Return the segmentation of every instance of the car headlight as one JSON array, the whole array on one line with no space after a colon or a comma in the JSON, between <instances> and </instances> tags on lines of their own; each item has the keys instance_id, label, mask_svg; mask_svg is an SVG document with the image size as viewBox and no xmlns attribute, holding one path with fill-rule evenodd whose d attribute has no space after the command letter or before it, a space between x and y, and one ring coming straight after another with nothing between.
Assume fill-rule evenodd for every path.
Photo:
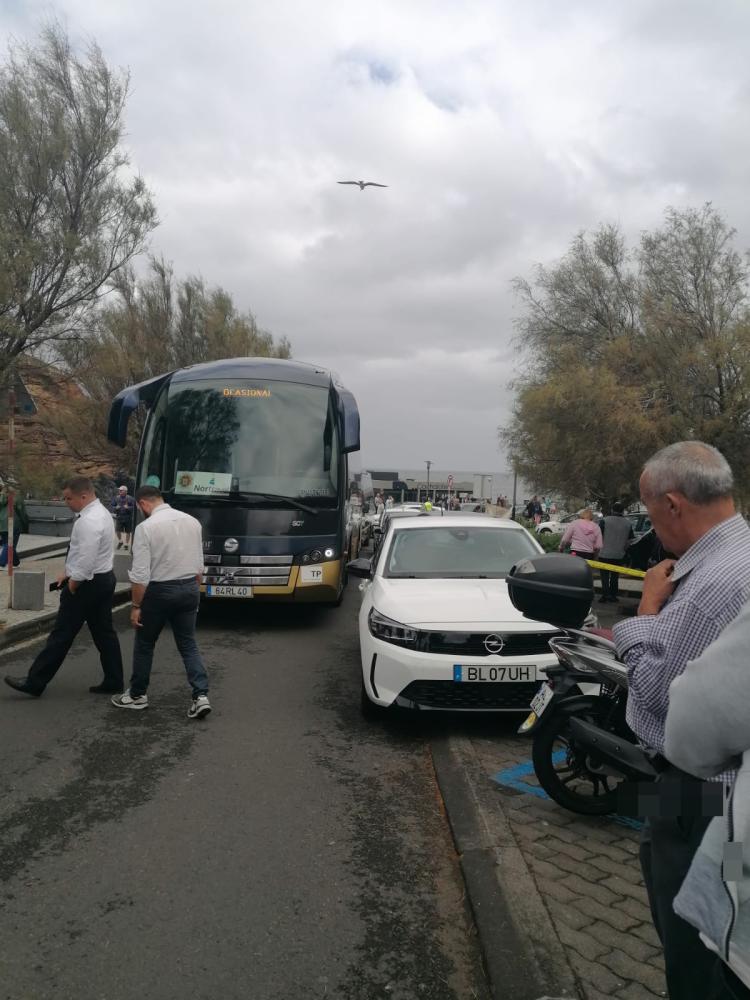
<instances>
[{"instance_id":1,"label":"car headlight","mask_svg":"<svg viewBox=\"0 0 750 1000\"><path fill-rule=\"evenodd\" d=\"M374 608L372 608L368 617L368 623L372 635L384 641L403 646L413 646L418 638L416 630L383 615Z\"/></svg>"}]
</instances>

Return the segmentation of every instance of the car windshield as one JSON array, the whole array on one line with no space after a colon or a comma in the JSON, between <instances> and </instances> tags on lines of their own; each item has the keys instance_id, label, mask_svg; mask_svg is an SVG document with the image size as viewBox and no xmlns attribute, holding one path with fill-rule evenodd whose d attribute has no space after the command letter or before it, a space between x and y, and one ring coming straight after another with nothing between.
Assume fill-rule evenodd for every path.
<instances>
[{"instance_id":1,"label":"car windshield","mask_svg":"<svg viewBox=\"0 0 750 1000\"><path fill-rule=\"evenodd\" d=\"M395 531L386 562L384 576L394 578L503 578L520 559L538 555L539 551L526 532L485 526L451 526L442 523L435 527L404 529Z\"/></svg>"}]
</instances>

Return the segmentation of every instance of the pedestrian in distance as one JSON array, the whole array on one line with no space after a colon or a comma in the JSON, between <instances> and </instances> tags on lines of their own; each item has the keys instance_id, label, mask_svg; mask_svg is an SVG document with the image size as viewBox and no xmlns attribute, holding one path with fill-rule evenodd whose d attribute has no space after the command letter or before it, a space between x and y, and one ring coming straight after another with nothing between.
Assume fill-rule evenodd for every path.
<instances>
[{"instance_id":1,"label":"pedestrian in distance","mask_svg":"<svg viewBox=\"0 0 750 1000\"><path fill-rule=\"evenodd\" d=\"M559 544L559 551L563 552L569 547L572 554L587 559L594 559L599 552L603 542L600 528L593 520L593 511L589 508L579 511L578 518L567 526Z\"/></svg>"},{"instance_id":2,"label":"pedestrian in distance","mask_svg":"<svg viewBox=\"0 0 750 1000\"><path fill-rule=\"evenodd\" d=\"M135 508L134 498L127 491L127 486L120 485L117 493L110 504L114 515L118 542L117 547L118 551L124 546L126 550L129 548Z\"/></svg>"},{"instance_id":3,"label":"pedestrian in distance","mask_svg":"<svg viewBox=\"0 0 750 1000\"><path fill-rule=\"evenodd\" d=\"M735 773L729 769L708 782L688 775L670 761L664 742L671 683L718 638L750 598L750 528L734 508L732 471L724 456L713 447L698 441L682 441L661 450L646 462L640 480L640 494L661 544L678 558L664 560L646 573L637 616L614 625L613 638L618 657L627 665L629 686L626 720L643 746L649 751L659 776L649 795L653 803L641 834L640 859L654 923L663 947L669 1000L706 1000L712 996L717 956L704 944L697 929L674 911L673 904L713 815L723 813L723 782L732 783Z\"/></svg>"},{"instance_id":4,"label":"pedestrian in distance","mask_svg":"<svg viewBox=\"0 0 750 1000\"><path fill-rule=\"evenodd\" d=\"M29 520L24 501L20 494L15 494L14 499L13 561L14 567L18 567L21 561L18 547L21 534L29 533ZM6 486L3 482L0 486L0 568L6 568L8 560L8 541L9 537L8 524L9 517L8 512L8 491Z\"/></svg>"},{"instance_id":5,"label":"pedestrian in distance","mask_svg":"<svg viewBox=\"0 0 750 1000\"><path fill-rule=\"evenodd\" d=\"M116 585L113 569L114 529L110 514L97 498L92 482L86 477L76 476L65 482L62 499L77 516L73 526L64 571L57 579L57 587L61 592L57 619L44 647L33 662L26 677L5 676L6 684L18 691L36 697L40 696L59 669L83 625L87 624L99 654L104 680L88 689L92 694L121 692L123 688L123 667L119 641L112 622L112 601Z\"/></svg>"},{"instance_id":6,"label":"pedestrian in distance","mask_svg":"<svg viewBox=\"0 0 750 1000\"><path fill-rule=\"evenodd\" d=\"M189 719L202 718L212 710L208 697L208 678L195 637L195 629L200 600L200 588L204 567L201 525L197 519L166 504L156 486L142 486L135 493L136 504L146 519L134 530L133 563L130 572L132 607L130 620L135 632L132 672L129 688L122 694L113 698L112 703L121 709L142 710L148 707L148 690L155 646L163 627L170 623L192 692L192 701L187 713Z\"/></svg>"},{"instance_id":7,"label":"pedestrian in distance","mask_svg":"<svg viewBox=\"0 0 750 1000\"><path fill-rule=\"evenodd\" d=\"M528 520L532 520L537 525L541 522L543 509L537 495L534 495L527 505L526 510L526 515Z\"/></svg>"},{"instance_id":8,"label":"pedestrian in distance","mask_svg":"<svg viewBox=\"0 0 750 1000\"><path fill-rule=\"evenodd\" d=\"M629 544L634 538L634 531L632 523L623 513L623 505L618 502L612 503L611 514L604 517L599 526L603 537L603 544L599 554L599 559L603 562L613 565L623 565ZM618 603L619 595L619 574L613 571L601 570L602 594L599 600L603 603L611 602Z\"/></svg>"},{"instance_id":9,"label":"pedestrian in distance","mask_svg":"<svg viewBox=\"0 0 750 1000\"><path fill-rule=\"evenodd\" d=\"M724 815L712 818L674 903L675 912L700 932L704 941L723 960L715 962L715 985L706 1000L750 1000L750 797L750 716L747 710L750 699L750 672L747 668L747 648L750 637L750 602L746 605L715 641L671 683L665 729L665 755L671 764L698 778L709 779L733 769L741 757L741 763Z\"/></svg>"}]
</instances>

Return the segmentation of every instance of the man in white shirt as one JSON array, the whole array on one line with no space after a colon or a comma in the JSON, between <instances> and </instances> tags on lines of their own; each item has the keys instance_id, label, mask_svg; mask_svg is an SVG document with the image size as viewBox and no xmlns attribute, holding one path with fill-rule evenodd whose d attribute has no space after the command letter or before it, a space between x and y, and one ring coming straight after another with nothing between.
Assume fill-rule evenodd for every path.
<instances>
[{"instance_id":1,"label":"man in white shirt","mask_svg":"<svg viewBox=\"0 0 750 1000\"><path fill-rule=\"evenodd\" d=\"M64 483L63 497L68 507L78 515L73 527L64 572L56 581L61 593L57 619L44 647L32 664L26 677L5 677L5 682L17 691L39 697L59 669L84 623L88 625L92 637L99 652L104 678L101 683L88 689L93 693L121 692L123 688L123 668L119 641L112 622L112 603L116 582L113 570L114 530L111 515L96 497L93 485L88 478L76 476Z\"/></svg>"},{"instance_id":2,"label":"man in white shirt","mask_svg":"<svg viewBox=\"0 0 750 1000\"><path fill-rule=\"evenodd\" d=\"M190 719L202 718L211 711L208 695L208 678L195 638L195 628L200 599L200 587L204 567L201 524L195 518L166 504L156 486L141 486L135 496L137 505L147 519L136 527L133 542L133 564L129 575L132 586L131 623L136 630L133 658L133 669L129 689L111 700L114 705L123 709L141 710L148 707L147 690L149 683L155 645L163 626L169 623L185 667L192 694L192 702L187 714Z\"/></svg>"}]
</instances>

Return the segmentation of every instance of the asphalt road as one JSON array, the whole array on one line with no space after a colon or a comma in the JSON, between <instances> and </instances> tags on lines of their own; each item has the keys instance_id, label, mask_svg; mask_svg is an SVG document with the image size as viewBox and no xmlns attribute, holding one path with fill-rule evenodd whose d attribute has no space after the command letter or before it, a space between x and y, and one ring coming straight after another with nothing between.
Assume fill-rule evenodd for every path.
<instances>
[{"instance_id":1,"label":"asphalt road","mask_svg":"<svg viewBox=\"0 0 750 1000\"><path fill-rule=\"evenodd\" d=\"M488 994L457 860L436 782L427 735L407 723L374 727L360 719L355 585L351 585L341 609L323 609L225 604L202 612L199 638L211 676L213 712L203 723L186 719L190 693L169 633L161 638L146 712L124 712L86 690L100 675L87 634L80 639L58 676L39 701L0 689L0 997L4 1000L185 1000L293 1000L328 996L345 1000L486 1000ZM23 674L36 644L1 656L0 674ZM128 663L133 640L121 614L123 652Z\"/></svg>"}]
</instances>

